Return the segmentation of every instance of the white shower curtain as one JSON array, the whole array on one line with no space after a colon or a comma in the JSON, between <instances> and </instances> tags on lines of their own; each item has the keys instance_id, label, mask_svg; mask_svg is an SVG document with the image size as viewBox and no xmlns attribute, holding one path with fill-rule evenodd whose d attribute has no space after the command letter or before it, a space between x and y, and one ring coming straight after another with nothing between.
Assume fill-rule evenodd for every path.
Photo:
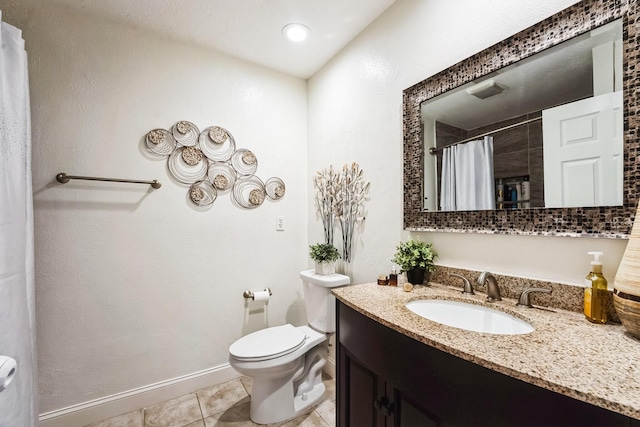
<instances>
[{"instance_id":1,"label":"white shower curtain","mask_svg":"<svg viewBox=\"0 0 640 427\"><path fill-rule=\"evenodd\" d=\"M17 362L16 373L12 383L0 394L0 426L15 427L37 426L36 391L36 374L34 296L34 254L31 164L31 134L27 63L27 56L20 30L1 21L0 26L0 150L0 354L14 358Z\"/></svg>"},{"instance_id":2,"label":"white shower curtain","mask_svg":"<svg viewBox=\"0 0 640 427\"><path fill-rule=\"evenodd\" d=\"M458 211L495 209L495 198L493 160L493 140L492 136L487 136L482 140L478 140L452 146L444 149L442 165L440 207L441 211Z\"/></svg>"}]
</instances>

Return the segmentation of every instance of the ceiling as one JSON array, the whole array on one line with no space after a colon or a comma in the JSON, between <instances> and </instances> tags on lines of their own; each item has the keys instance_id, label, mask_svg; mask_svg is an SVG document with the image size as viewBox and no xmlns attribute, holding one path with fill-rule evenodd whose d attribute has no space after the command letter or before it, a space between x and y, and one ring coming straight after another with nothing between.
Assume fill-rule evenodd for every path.
<instances>
[{"instance_id":1,"label":"ceiling","mask_svg":"<svg viewBox=\"0 0 640 427\"><path fill-rule=\"evenodd\" d=\"M391 5L396 0L161 0L54 0L82 12L155 32L167 37L211 48L217 51L294 76L306 79L312 75ZM302 23L311 29L311 38L299 43L290 42L281 35L282 26L292 22Z\"/></svg>"}]
</instances>

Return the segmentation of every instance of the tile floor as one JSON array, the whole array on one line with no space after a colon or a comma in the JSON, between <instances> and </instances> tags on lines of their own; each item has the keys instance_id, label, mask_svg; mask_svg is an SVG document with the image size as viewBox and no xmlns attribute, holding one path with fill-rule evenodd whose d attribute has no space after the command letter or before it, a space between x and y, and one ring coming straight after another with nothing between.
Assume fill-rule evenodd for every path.
<instances>
[{"instance_id":1,"label":"tile floor","mask_svg":"<svg viewBox=\"0 0 640 427\"><path fill-rule=\"evenodd\" d=\"M253 427L259 425L252 422L249 417L251 386L252 378L245 377L198 391L194 393L92 424L85 427ZM324 381L327 390L323 399L307 413L295 419L280 423L267 425L270 427L335 427L335 381L325 374Z\"/></svg>"}]
</instances>

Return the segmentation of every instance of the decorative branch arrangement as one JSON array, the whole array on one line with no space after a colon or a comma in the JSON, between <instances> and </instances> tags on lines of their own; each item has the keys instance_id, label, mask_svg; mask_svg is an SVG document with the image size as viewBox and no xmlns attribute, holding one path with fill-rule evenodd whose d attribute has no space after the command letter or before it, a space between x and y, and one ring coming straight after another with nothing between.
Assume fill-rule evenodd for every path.
<instances>
[{"instance_id":1,"label":"decorative branch arrangement","mask_svg":"<svg viewBox=\"0 0 640 427\"><path fill-rule=\"evenodd\" d=\"M323 223L325 242L333 245L333 233L336 219L340 227L343 246L342 259L349 263L352 258L353 237L356 229L364 219L364 202L367 198L370 182L365 181L363 177L363 171L356 162L349 165L344 165L341 174L334 170L332 165L327 169L319 170L313 180L315 191L314 199L317 213Z\"/></svg>"},{"instance_id":2,"label":"decorative branch arrangement","mask_svg":"<svg viewBox=\"0 0 640 427\"><path fill-rule=\"evenodd\" d=\"M314 201L315 199L316 212L322 221L324 230L325 243L333 246L334 212L335 208L336 192L338 191L340 178L334 170L332 164L328 169L319 170L313 180L315 191Z\"/></svg>"},{"instance_id":3,"label":"decorative branch arrangement","mask_svg":"<svg viewBox=\"0 0 640 427\"><path fill-rule=\"evenodd\" d=\"M347 262L351 261L352 248L354 231L364 219L363 206L365 200L370 186L370 182L366 182L363 177L363 171L355 161L350 167L344 164L340 188L336 195L336 202L335 215L338 220L341 229L343 244L343 259Z\"/></svg>"},{"instance_id":4,"label":"decorative branch arrangement","mask_svg":"<svg viewBox=\"0 0 640 427\"><path fill-rule=\"evenodd\" d=\"M285 183L279 178L273 177L264 182L254 174L258 165L255 154L244 148L236 149L234 137L225 129L217 126L210 126L201 132L194 124L186 121L179 121L170 130L154 129L147 134L145 139L148 150L156 156L166 158L169 173L176 181L190 185L188 193L191 201L201 207L211 205L216 199L219 192L230 192L237 205L246 209L256 208L264 202L265 196L272 200L279 200L285 195Z\"/></svg>"}]
</instances>

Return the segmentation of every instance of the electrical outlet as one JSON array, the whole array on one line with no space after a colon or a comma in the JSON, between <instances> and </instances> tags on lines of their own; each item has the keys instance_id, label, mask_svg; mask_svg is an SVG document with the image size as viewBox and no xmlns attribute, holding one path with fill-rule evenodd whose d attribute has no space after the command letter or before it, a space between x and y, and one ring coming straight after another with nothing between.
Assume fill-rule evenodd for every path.
<instances>
[{"instance_id":1,"label":"electrical outlet","mask_svg":"<svg viewBox=\"0 0 640 427\"><path fill-rule=\"evenodd\" d=\"M284 231L284 218L283 216L279 216L277 217L276 218L276 230L279 231Z\"/></svg>"}]
</instances>

